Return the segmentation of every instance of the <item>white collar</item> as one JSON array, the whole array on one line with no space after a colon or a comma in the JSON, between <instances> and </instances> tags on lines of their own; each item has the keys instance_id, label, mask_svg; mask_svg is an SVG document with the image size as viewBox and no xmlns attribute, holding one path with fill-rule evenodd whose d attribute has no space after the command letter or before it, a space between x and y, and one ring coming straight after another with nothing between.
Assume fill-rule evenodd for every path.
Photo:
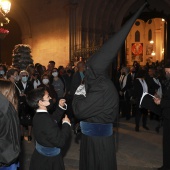
<instances>
[{"instance_id":1,"label":"white collar","mask_svg":"<svg viewBox=\"0 0 170 170\"><path fill-rule=\"evenodd\" d=\"M47 110L39 109L37 109L36 112L47 112Z\"/></svg>"}]
</instances>

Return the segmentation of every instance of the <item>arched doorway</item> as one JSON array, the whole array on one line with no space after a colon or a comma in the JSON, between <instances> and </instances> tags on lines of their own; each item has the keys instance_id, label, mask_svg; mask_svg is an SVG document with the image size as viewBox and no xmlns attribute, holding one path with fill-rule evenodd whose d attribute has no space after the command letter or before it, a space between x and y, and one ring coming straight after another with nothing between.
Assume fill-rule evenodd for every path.
<instances>
[{"instance_id":1,"label":"arched doorway","mask_svg":"<svg viewBox=\"0 0 170 170\"><path fill-rule=\"evenodd\" d=\"M4 25L3 27L8 30L9 30L9 34L2 40L0 40L1 41L0 46L0 63L6 64L10 66L12 63L12 50L13 50L15 45L17 44L21 44L22 42L22 37L21 30L18 24L13 18L8 18L10 19L10 23L8 25Z\"/></svg>"},{"instance_id":2,"label":"arched doorway","mask_svg":"<svg viewBox=\"0 0 170 170\"><path fill-rule=\"evenodd\" d=\"M165 33L166 25L166 20L162 18L151 18L147 21L141 19L137 19L128 35L126 39L125 47L126 57L126 65L133 65L133 62L136 61L141 65L145 65L147 63L151 64L152 62L156 62L156 61L160 62L165 59L164 58L164 49L165 47L164 40L166 36L166 31Z\"/></svg>"}]
</instances>

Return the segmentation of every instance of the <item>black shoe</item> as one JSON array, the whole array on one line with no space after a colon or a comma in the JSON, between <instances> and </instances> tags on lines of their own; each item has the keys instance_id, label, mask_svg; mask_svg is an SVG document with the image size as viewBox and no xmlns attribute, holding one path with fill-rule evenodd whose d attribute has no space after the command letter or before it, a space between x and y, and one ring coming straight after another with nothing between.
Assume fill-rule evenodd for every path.
<instances>
[{"instance_id":1,"label":"black shoe","mask_svg":"<svg viewBox=\"0 0 170 170\"><path fill-rule=\"evenodd\" d=\"M150 129L146 126L143 126L144 129L148 130Z\"/></svg>"},{"instance_id":2,"label":"black shoe","mask_svg":"<svg viewBox=\"0 0 170 170\"><path fill-rule=\"evenodd\" d=\"M32 137L30 136L28 136L28 141L31 141L32 139Z\"/></svg>"},{"instance_id":3,"label":"black shoe","mask_svg":"<svg viewBox=\"0 0 170 170\"><path fill-rule=\"evenodd\" d=\"M22 136L20 138L22 142L24 140L24 136Z\"/></svg>"},{"instance_id":4,"label":"black shoe","mask_svg":"<svg viewBox=\"0 0 170 170\"><path fill-rule=\"evenodd\" d=\"M138 132L139 132L139 127L135 127L135 131Z\"/></svg>"}]
</instances>

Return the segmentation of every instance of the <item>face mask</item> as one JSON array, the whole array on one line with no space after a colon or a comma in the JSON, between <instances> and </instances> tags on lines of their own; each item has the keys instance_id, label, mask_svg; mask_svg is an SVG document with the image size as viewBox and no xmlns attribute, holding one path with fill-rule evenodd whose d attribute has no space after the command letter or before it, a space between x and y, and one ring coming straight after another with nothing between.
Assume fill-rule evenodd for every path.
<instances>
[{"instance_id":1,"label":"face mask","mask_svg":"<svg viewBox=\"0 0 170 170\"><path fill-rule=\"evenodd\" d=\"M5 73L4 70L1 70L0 73L2 75L6 74Z\"/></svg>"},{"instance_id":2,"label":"face mask","mask_svg":"<svg viewBox=\"0 0 170 170\"><path fill-rule=\"evenodd\" d=\"M48 84L49 83L49 79L43 79L42 81L44 85Z\"/></svg>"},{"instance_id":3,"label":"face mask","mask_svg":"<svg viewBox=\"0 0 170 170\"><path fill-rule=\"evenodd\" d=\"M28 78L29 77L22 77L22 82L27 82Z\"/></svg>"},{"instance_id":4,"label":"face mask","mask_svg":"<svg viewBox=\"0 0 170 170\"><path fill-rule=\"evenodd\" d=\"M51 74L55 77L58 76L58 72L54 72Z\"/></svg>"},{"instance_id":5,"label":"face mask","mask_svg":"<svg viewBox=\"0 0 170 170\"><path fill-rule=\"evenodd\" d=\"M47 110L50 110L54 108L54 104L52 99L50 99L49 102L50 103L47 107Z\"/></svg>"}]
</instances>

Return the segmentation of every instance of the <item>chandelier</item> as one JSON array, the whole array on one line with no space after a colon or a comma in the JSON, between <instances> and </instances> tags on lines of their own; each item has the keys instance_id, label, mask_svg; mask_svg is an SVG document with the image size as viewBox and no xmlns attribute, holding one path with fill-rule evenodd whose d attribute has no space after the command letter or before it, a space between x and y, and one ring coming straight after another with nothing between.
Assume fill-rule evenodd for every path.
<instances>
[{"instance_id":1,"label":"chandelier","mask_svg":"<svg viewBox=\"0 0 170 170\"><path fill-rule=\"evenodd\" d=\"M0 26L3 26L4 24L8 24L10 20L5 16L9 13L11 5L11 2L8 0L0 0L0 15L1 13L0 18Z\"/></svg>"}]
</instances>

